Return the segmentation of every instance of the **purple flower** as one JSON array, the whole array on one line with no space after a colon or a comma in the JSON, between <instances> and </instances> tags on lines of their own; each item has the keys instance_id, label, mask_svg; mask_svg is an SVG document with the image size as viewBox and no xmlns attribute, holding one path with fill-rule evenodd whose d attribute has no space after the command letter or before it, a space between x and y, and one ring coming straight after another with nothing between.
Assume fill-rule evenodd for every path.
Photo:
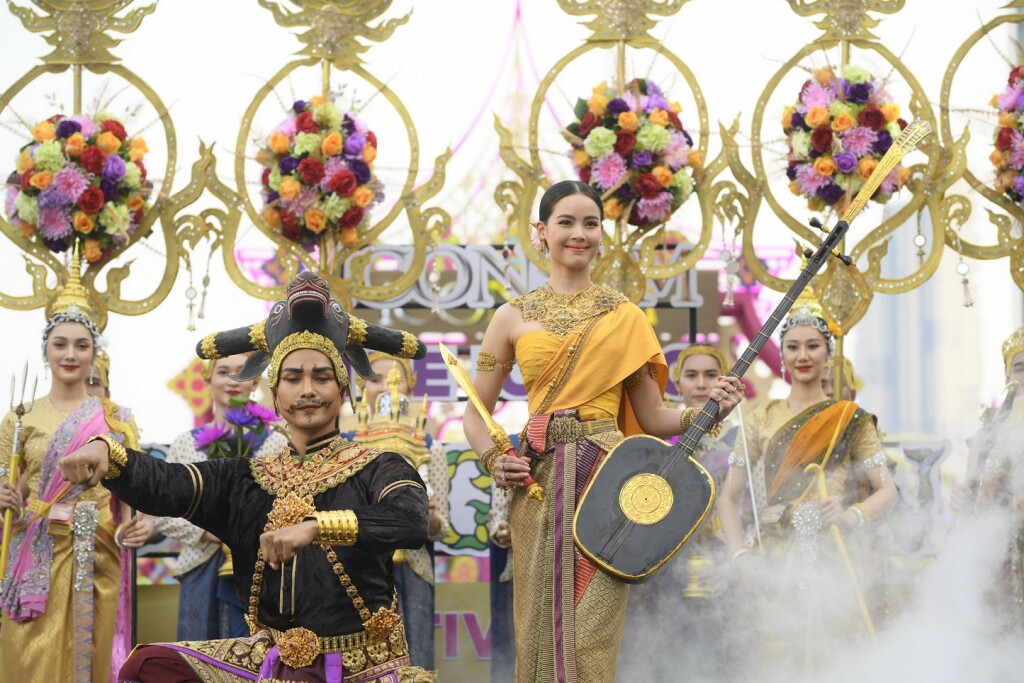
<instances>
[{"instance_id":1,"label":"purple flower","mask_svg":"<svg viewBox=\"0 0 1024 683\"><path fill-rule=\"evenodd\" d=\"M882 130L877 133L877 137L872 147L873 151L879 154L885 154L891 146L893 141L890 133L886 130Z\"/></svg>"},{"instance_id":2,"label":"purple flower","mask_svg":"<svg viewBox=\"0 0 1024 683\"><path fill-rule=\"evenodd\" d=\"M790 126L793 128L806 128L805 122L804 115L798 112L794 112L792 116L791 115Z\"/></svg>"},{"instance_id":3,"label":"purple flower","mask_svg":"<svg viewBox=\"0 0 1024 683\"><path fill-rule=\"evenodd\" d=\"M831 88L822 85L814 81L808 81L802 90L800 97L800 101L808 108L817 106L827 109L835 98L835 94Z\"/></svg>"},{"instance_id":4,"label":"purple flower","mask_svg":"<svg viewBox=\"0 0 1024 683\"><path fill-rule=\"evenodd\" d=\"M670 211L673 197L670 192L662 192L652 199L640 199L637 205L637 214L641 219L651 222L661 222L667 219Z\"/></svg>"},{"instance_id":5,"label":"purple flower","mask_svg":"<svg viewBox=\"0 0 1024 683\"><path fill-rule=\"evenodd\" d=\"M106 201L112 201L116 198L118 182L107 177L103 177L100 183L100 188L104 195Z\"/></svg>"},{"instance_id":6,"label":"purple flower","mask_svg":"<svg viewBox=\"0 0 1024 683\"><path fill-rule=\"evenodd\" d=\"M5 195L5 207L7 215L10 216L14 215L16 211L15 199L19 193L19 187L10 184Z\"/></svg>"},{"instance_id":7,"label":"purple flower","mask_svg":"<svg viewBox=\"0 0 1024 683\"><path fill-rule=\"evenodd\" d=\"M625 161L619 154L611 153L598 160L594 165L592 171L592 180L601 190L608 190L621 180L625 175L627 171Z\"/></svg>"},{"instance_id":8,"label":"purple flower","mask_svg":"<svg viewBox=\"0 0 1024 683\"><path fill-rule=\"evenodd\" d=\"M42 239L44 245L51 251L57 253L61 253L67 251L70 245L64 238L52 239L43 236Z\"/></svg>"},{"instance_id":9,"label":"purple flower","mask_svg":"<svg viewBox=\"0 0 1024 683\"><path fill-rule=\"evenodd\" d=\"M87 140L95 135L97 131L96 125L95 125L90 117L83 115L70 116L70 120L79 124L81 133Z\"/></svg>"},{"instance_id":10,"label":"purple flower","mask_svg":"<svg viewBox=\"0 0 1024 683\"><path fill-rule=\"evenodd\" d=\"M863 104L867 103L870 98L873 84L866 82L851 84L848 83L844 85L844 93L847 100L854 103Z\"/></svg>"},{"instance_id":11,"label":"purple flower","mask_svg":"<svg viewBox=\"0 0 1024 683\"><path fill-rule=\"evenodd\" d=\"M616 194L625 202L639 197L638 192L633 188L631 184L628 183L621 185Z\"/></svg>"},{"instance_id":12,"label":"purple flower","mask_svg":"<svg viewBox=\"0 0 1024 683\"><path fill-rule=\"evenodd\" d=\"M294 172L298 166L299 162L298 160L291 156L283 156L279 162L279 170L282 176L286 176Z\"/></svg>"},{"instance_id":13,"label":"purple flower","mask_svg":"<svg viewBox=\"0 0 1024 683\"><path fill-rule=\"evenodd\" d=\"M653 154L649 151L642 151L644 152L639 152L632 155L632 165L634 168L644 166L650 166L653 162Z\"/></svg>"},{"instance_id":14,"label":"purple flower","mask_svg":"<svg viewBox=\"0 0 1024 683\"><path fill-rule=\"evenodd\" d=\"M254 427L260 424L260 419L247 410L247 406L236 408L229 408L225 410L224 417L225 421L230 424L243 427Z\"/></svg>"},{"instance_id":15,"label":"purple flower","mask_svg":"<svg viewBox=\"0 0 1024 683\"><path fill-rule=\"evenodd\" d=\"M819 188L816 194L823 199L827 204L832 205L842 197L846 192L837 184L833 182L829 182L829 183Z\"/></svg>"},{"instance_id":16,"label":"purple flower","mask_svg":"<svg viewBox=\"0 0 1024 683\"><path fill-rule=\"evenodd\" d=\"M650 113L657 109L668 111L670 105L660 93L651 93L649 88L649 94L647 104L645 111Z\"/></svg>"},{"instance_id":17,"label":"purple flower","mask_svg":"<svg viewBox=\"0 0 1024 683\"><path fill-rule=\"evenodd\" d=\"M857 167L857 157L849 152L842 152L833 158L840 173L848 174L854 171Z\"/></svg>"},{"instance_id":18,"label":"purple flower","mask_svg":"<svg viewBox=\"0 0 1024 683\"><path fill-rule=\"evenodd\" d=\"M306 108L308 104L302 100L298 100L293 103L292 108L293 112L296 114L302 113Z\"/></svg>"},{"instance_id":19,"label":"purple flower","mask_svg":"<svg viewBox=\"0 0 1024 683\"><path fill-rule=\"evenodd\" d=\"M124 160L116 154L112 154L107 157L104 167L103 174L104 180L108 179L115 182L119 182L125 177L126 167Z\"/></svg>"},{"instance_id":20,"label":"purple flower","mask_svg":"<svg viewBox=\"0 0 1024 683\"><path fill-rule=\"evenodd\" d=\"M629 105L622 99L617 97L610 100L606 105L608 112L617 115L624 112L629 111Z\"/></svg>"},{"instance_id":21,"label":"purple flower","mask_svg":"<svg viewBox=\"0 0 1024 683\"><path fill-rule=\"evenodd\" d=\"M75 121L67 119L63 119L58 124L56 128L56 137L59 139L65 139L76 133L81 132L81 125Z\"/></svg>"},{"instance_id":22,"label":"purple flower","mask_svg":"<svg viewBox=\"0 0 1024 683\"><path fill-rule=\"evenodd\" d=\"M356 157L360 156L365 145L365 138L360 133L356 132L348 136L344 142L344 154L349 157Z\"/></svg>"},{"instance_id":23,"label":"purple flower","mask_svg":"<svg viewBox=\"0 0 1024 683\"><path fill-rule=\"evenodd\" d=\"M60 192L68 204L74 202L82 195L89 184L88 179L78 171L74 165L69 164L55 174L54 174L50 188Z\"/></svg>"},{"instance_id":24,"label":"purple flower","mask_svg":"<svg viewBox=\"0 0 1024 683\"><path fill-rule=\"evenodd\" d=\"M37 226L42 236L46 239L55 240L64 238L72 233L72 229L67 212L64 209L48 207L40 209L37 221Z\"/></svg>"},{"instance_id":25,"label":"purple flower","mask_svg":"<svg viewBox=\"0 0 1024 683\"><path fill-rule=\"evenodd\" d=\"M830 182L829 177L820 174L815 171L812 164L808 163L804 163L797 167L796 174L796 181L806 195L814 196L821 187Z\"/></svg>"},{"instance_id":26,"label":"purple flower","mask_svg":"<svg viewBox=\"0 0 1024 683\"><path fill-rule=\"evenodd\" d=\"M343 117L343 121L341 127L345 134L345 135L349 135L353 132L355 128L355 124L354 120L350 115L346 113Z\"/></svg>"},{"instance_id":27,"label":"purple flower","mask_svg":"<svg viewBox=\"0 0 1024 683\"><path fill-rule=\"evenodd\" d=\"M1024 196L1024 175L1017 175L1014 179L1013 183L1014 185L1014 190L1020 195Z\"/></svg>"},{"instance_id":28,"label":"purple flower","mask_svg":"<svg viewBox=\"0 0 1024 683\"><path fill-rule=\"evenodd\" d=\"M351 171L355 176L358 183L363 184L367 183L371 177L371 173L368 165L360 159L351 159L349 163L349 167Z\"/></svg>"},{"instance_id":29,"label":"purple flower","mask_svg":"<svg viewBox=\"0 0 1024 683\"><path fill-rule=\"evenodd\" d=\"M267 193L266 198L266 203L271 204L276 202L279 200L280 196L278 192L270 191L272 192Z\"/></svg>"},{"instance_id":30,"label":"purple flower","mask_svg":"<svg viewBox=\"0 0 1024 683\"><path fill-rule=\"evenodd\" d=\"M256 417L265 425L269 423L279 421L280 419L274 412L273 410L261 404L253 402L249 402L246 406L250 413Z\"/></svg>"},{"instance_id":31,"label":"purple flower","mask_svg":"<svg viewBox=\"0 0 1024 683\"><path fill-rule=\"evenodd\" d=\"M796 179L796 174L797 162L791 161L787 167L785 173L788 179L792 181Z\"/></svg>"},{"instance_id":32,"label":"purple flower","mask_svg":"<svg viewBox=\"0 0 1024 683\"><path fill-rule=\"evenodd\" d=\"M689 133L687 131L683 130L681 132L685 139L688 146L693 147L693 140Z\"/></svg>"},{"instance_id":33,"label":"purple flower","mask_svg":"<svg viewBox=\"0 0 1024 683\"><path fill-rule=\"evenodd\" d=\"M214 442L222 439L231 433L232 429L226 424L222 422L216 421L199 428L193 432L193 436L195 448L199 450L203 450L207 448Z\"/></svg>"},{"instance_id":34,"label":"purple flower","mask_svg":"<svg viewBox=\"0 0 1024 683\"><path fill-rule=\"evenodd\" d=\"M858 126L850 129L843 132L841 137L844 150L853 154L859 158L868 153L877 138L877 134L869 128Z\"/></svg>"},{"instance_id":35,"label":"purple flower","mask_svg":"<svg viewBox=\"0 0 1024 683\"><path fill-rule=\"evenodd\" d=\"M52 184L39 193L38 202L40 209L47 208L58 209L62 209L72 203L64 197Z\"/></svg>"},{"instance_id":36,"label":"purple flower","mask_svg":"<svg viewBox=\"0 0 1024 683\"><path fill-rule=\"evenodd\" d=\"M879 186L878 194L883 195L890 195L896 190L898 181L896 170L892 170L886 177Z\"/></svg>"}]
</instances>

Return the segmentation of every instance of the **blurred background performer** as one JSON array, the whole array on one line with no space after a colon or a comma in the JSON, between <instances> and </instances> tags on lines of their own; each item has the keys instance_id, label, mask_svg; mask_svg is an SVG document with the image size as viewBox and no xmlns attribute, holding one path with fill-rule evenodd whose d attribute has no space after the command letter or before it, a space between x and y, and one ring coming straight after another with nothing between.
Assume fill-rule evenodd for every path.
<instances>
[{"instance_id":1,"label":"blurred background performer","mask_svg":"<svg viewBox=\"0 0 1024 683\"><path fill-rule=\"evenodd\" d=\"M61 460L96 434L109 435L118 442L137 448L137 432L129 410L87 393L87 381L93 371L98 345L105 343L98 329L97 319L81 283L76 253L69 279L52 304L43 334L43 360L50 386L47 395L37 398L31 412L23 417L21 434L22 474L17 488L8 483L5 471L0 489L0 512L11 508L15 519L2 601L3 623L0 633L0 671L5 681L78 681L109 682L112 664L116 670L129 652L131 632L130 589L131 548L141 547L150 533L152 522L141 514L130 520L130 510L104 489L84 489L67 485L58 468ZM11 451L15 416L9 413L0 424L0 451L5 465Z\"/></svg>"},{"instance_id":2,"label":"blurred background performer","mask_svg":"<svg viewBox=\"0 0 1024 683\"><path fill-rule=\"evenodd\" d=\"M787 665L787 671L814 672L832 656L836 647L866 633L855 590L829 531L834 523L844 534L872 532L871 524L896 503L897 494L872 416L850 401L829 401L822 390L822 377L833 347L833 335L810 286L806 287L780 327L783 365L792 382L787 399L768 400L745 416L746 448L740 440L716 506L720 522L730 549L730 558L761 608L754 616L760 632L760 665ZM753 476L764 548L751 548L741 517L744 500L749 497L747 476ZM854 460L864 464L871 491L865 500L847 506L848 480ZM811 463L821 464L827 475L828 497L821 501L815 478L804 470Z\"/></svg>"},{"instance_id":3,"label":"blurred background performer","mask_svg":"<svg viewBox=\"0 0 1024 683\"><path fill-rule=\"evenodd\" d=\"M230 551L217 537L184 519L163 517L156 521L157 530L181 543L181 550L174 564L174 574L180 585L177 632L178 640L203 640L244 636L249 632L244 620L245 605L234 583ZM202 374L210 394L214 419L222 421L232 399L249 398L257 385L258 379L239 381L232 378L240 371L248 356L244 353L203 362ZM207 452L198 448L196 439L203 430L196 427L179 435L171 442L167 462L185 464L201 462L208 460ZM286 447L286 437L272 431L255 453L256 458Z\"/></svg>"},{"instance_id":4,"label":"blurred background performer","mask_svg":"<svg viewBox=\"0 0 1024 683\"><path fill-rule=\"evenodd\" d=\"M409 360L375 352L369 356L372 369L380 378L376 380L355 379L363 392L357 412L357 429L351 439L367 446L399 453L417 470L428 487L428 540L421 548L397 551L394 558L394 576L399 595L399 607L406 630L412 663L428 670L434 670L434 607L435 601L434 578L434 542L443 539L449 528L449 482L446 456L443 445L427 433L427 405L425 399L417 416L412 415L411 401L417 378Z\"/></svg>"}]
</instances>

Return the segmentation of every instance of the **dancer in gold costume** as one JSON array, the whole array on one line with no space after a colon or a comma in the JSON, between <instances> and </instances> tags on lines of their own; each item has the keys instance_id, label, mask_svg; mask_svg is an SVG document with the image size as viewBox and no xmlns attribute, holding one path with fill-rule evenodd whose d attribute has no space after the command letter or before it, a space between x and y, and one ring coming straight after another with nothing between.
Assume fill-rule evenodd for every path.
<instances>
[{"instance_id":1,"label":"dancer in gold costume","mask_svg":"<svg viewBox=\"0 0 1024 683\"><path fill-rule=\"evenodd\" d=\"M131 618L129 597L130 549L142 546L153 524L142 515L129 520L129 510L104 490L69 486L59 471L59 462L94 435L105 434L130 447L138 447L136 430L129 411L102 397L90 396L85 389L102 339L85 289L80 282L77 252L69 280L54 302L43 335L44 360L52 379L48 394L36 400L31 411L23 418L21 435L22 471L18 488L7 482L8 472L1 472L0 511L12 509L15 520L2 598L3 622L0 632L0 671L4 680L109 683L111 666L118 668L130 649ZM4 461L11 452L15 416L9 413L0 424L0 448Z\"/></svg>"},{"instance_id":2,"label":"dancer in gold costume","mask_svg":"<svg viewBox=\"0 0 1024 683\"><path fill-rule=\"evenodd\" d=\"M518 360L528 393L531 418L520 438L522 457L505 456L491 446L484 421L473 408L467 409L464 426L468 438L499 485L517 487L511 503L517 682L599 683L613 680L629 588L574 552L571 529L576 503L596 466L623 436L641 432L666 437L684 432L698 411L665 408L662 398L669 374L657 337L642 311L618 292L590 281L590 266L598 256L602 240L603 205L595 189L577 180L553 184L542 197L536 232L551 258L551 276L546 284L498 308L483 338L474 384L485 406L492 410L511 365ZM740 399L742 384L735 378L717 380L709 395L720 402L722 418ZM528 497L521 488L533 462L533 475L547 493L543 503Z\"/></svg>"}]
</instances>

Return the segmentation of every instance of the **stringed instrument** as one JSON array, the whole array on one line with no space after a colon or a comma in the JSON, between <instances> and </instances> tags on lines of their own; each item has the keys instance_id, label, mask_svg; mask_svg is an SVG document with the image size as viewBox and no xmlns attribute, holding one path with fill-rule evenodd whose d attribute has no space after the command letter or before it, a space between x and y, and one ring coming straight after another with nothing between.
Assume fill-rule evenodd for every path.
<instances>
[{"instance_id":1,"label":"stringed instrument","mask_svg":"<svg viewBox=\"0 0 1024 683\"><path fill-rule=\"evenodd\" d=\"M657 438L644 435L625 437L600 463L578 504L573 523L574 542L582 553L605 571L625 581L639 581L651 576L679 551L711 511L715 496L715 487L710 473L692 456L700 440L712 425L719 411L719 403L709 399L693 423L675 446ZM848 266L853 260L837 251L849 224L900 159L932 130L927 122L916 120L907 126L890 148L835 227L830 232L815 218L809 223L828 234L816 251L804 250L809 262L731 370L729 376L742 377L805 287L832 255Z\"/></svg>"}]
</instances>

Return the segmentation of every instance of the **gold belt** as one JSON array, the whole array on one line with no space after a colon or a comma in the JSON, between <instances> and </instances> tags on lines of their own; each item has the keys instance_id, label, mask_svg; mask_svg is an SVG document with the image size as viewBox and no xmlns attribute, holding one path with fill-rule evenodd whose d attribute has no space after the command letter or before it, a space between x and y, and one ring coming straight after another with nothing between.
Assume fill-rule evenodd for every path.
<instances>
[{"instance_id":1,"label":"gold belt","mask_svg":"<svg viewBox=\"0 0 1024 683\"><path fill-rule=\"evenodd\" d=\"M334 636L322 637L318 637L321 653L343 652L365 647L371 642L371 636L367 631L363 630L356 633ZM276 643L285 637L285 632L267 627Z\"/></svg>"},{"instance_id":2,"label":"gold belt","mask_svg":"<svg viewBox=\"0 0 1024 683\"><path fill-rule=\"evenodd\" d=\"M582 421L575 417L569 416L556 416L551 418L547 431L547 446L551 447L557 443L570 443L576 441L584 436L588 436L618 429L615 418L607 418Z\"/></svg>"}]
</instances>

